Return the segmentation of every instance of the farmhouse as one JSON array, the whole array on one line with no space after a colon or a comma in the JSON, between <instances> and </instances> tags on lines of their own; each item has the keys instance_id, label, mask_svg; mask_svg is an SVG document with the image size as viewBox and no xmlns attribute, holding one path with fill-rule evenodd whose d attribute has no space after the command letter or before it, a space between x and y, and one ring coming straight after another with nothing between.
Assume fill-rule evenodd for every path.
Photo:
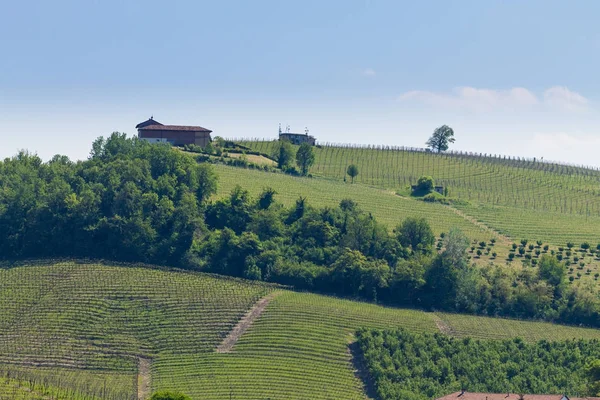
<instances>
[{"instance_id":1,"label":"farmhouse","mask_svg":"<svg viewBox=\"0 0 600 400\"><path fill-rule=\"evenodd\" d=\"M600 400L598 397L587 397L583 398L569 397L565 395L528 394L500 393L480 393L461 391L462 392L457 392L441 397L435 400Z\"/></svg>"},{"instance_id":2,"label":"farmhouse","mask_svg":"<svg viewBox=\"0 0 600 400\"><path fill-rule=\"evenodd\" d=\"M281 132L281 125L279 128L279 140L287 140L293 144L300 145L303 143L307 143L313 146L316 144L316 138L312 136L308 135L308 129L306 129L304 134L299 133L295 133L289 132L289 125L286 129L286 132Z\"/></svg>"},{"instance_id":3,"label":"farmhouse","mask_svg":"<svg viewBox=\"0 0 600 400\"><path fill-rule=\"evenodd\" d=\"M138 138L154 143L167 142L176 145L194 144L203 147L212 141L210 134L212 131L199 126L164 125L150 117L151 118L137 125L136 128L138 131Z\"/></svg>"}]
</instances>

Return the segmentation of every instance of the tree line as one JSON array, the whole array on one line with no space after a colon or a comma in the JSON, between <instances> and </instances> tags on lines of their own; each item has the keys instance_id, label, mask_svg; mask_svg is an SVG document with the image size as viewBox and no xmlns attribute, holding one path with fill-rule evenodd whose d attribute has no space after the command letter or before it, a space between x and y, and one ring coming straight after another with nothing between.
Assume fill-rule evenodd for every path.
<instances>
[{"instance_id":1,"label":"tree line","mask_svg":"<svg viewBox=\"0 0 600 400\"><path fill-rule=\"evenodd\" d=\"M376 330L362 329L357 334L357 342L370 378L379 399L385 400L392 399L426 400L465 390L471 392L539 394L564 394L568 396L598 396L600 386L600 342L596 340L572 340L560 342L541 341L536 343L527 343L519 338L508 340L476 340L469 338L460 339L441 334L414 334L403 329L395 330Z\"/></svg>"},{"instance_id":2,"label":"tree line","mask_svg":"<svg viewBox=\"0 0 600 400\"><path fill-rule=\"evenodd\" d=\"M217 187L217 178L210 164L199 163L166 145L153 145L115 132L108 139L100 138L93 143L89 159L74 163L64 156L56 156L47 162L25 151L0 162L0 258L9 259L52 257L86 257L152 263L290 285L298 288L396 305L480 314L542 319L600 327L600 300L594 288L568 284L565 279L565 266L554 258L541 256L537 267L518 270L494 266L476 267L468 263L466 250L470 241L456 228L445 234L441 251L435 249L436 238L425 219L407 218L391 232L351 200L344 200L336 207L313 208L308 198L298 198L293 206L286 207L276 201L277 192L267 187L256 199L239 186L222 200L210 200Z\"/></svg>"}]
</instances>

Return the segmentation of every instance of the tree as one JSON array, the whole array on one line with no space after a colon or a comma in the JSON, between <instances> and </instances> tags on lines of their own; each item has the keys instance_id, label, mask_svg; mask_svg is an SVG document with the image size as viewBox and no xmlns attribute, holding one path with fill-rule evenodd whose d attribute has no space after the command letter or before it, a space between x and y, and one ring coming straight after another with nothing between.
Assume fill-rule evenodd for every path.
<instances>
[{"instance_id":1,"label":"tree","mask_svg":"<svg viewBox=\"0 0 600 400\"><path fill-rule=\"evenodd\" d=\"M277 162L278 168L283 169L290 166L292 162L293 156L293 150L292 146L290 142L286 140L279 140L274 147L272 155Z\"/></svg>"},{"instance_id":2,"label":"tree","mask_svg":"<svg viewBox=\"0 0 600 400\"><path fill-rule=\"evenodd\" d=\"M296 154L296 161L298 166L301 170L302 175L307 175L309 170L310 166L312 166L315 160L315 156L313 151L312 146L307 143L302 143Z\"/></svg>"},{"instance_id":3,"label":"tree","mask_svg":"<svg viewBox=\"0 0 600 400\"><path fill-rule=\"evenodd\" d=\"M435 151L439 152L448 150L449 144L455 142L453 129L446 125L443 126L436 128L432 135L426 143L426 145Z\"/></svg>"},{"instance_id":4,"label":"tree","mask_svg":"<svg viewBox=\"0 0 600 400\"><path fill-rule=\"evenodd\" d=\"M150 399L151 400L190 400L192 399L188 396L180 392L164 391L158 391L160 392L155 392Z\"/></svg>"},{"instance_id":5,"label":"tree","mask_svg":"<svg viewBox=\"0 0 600 400\"><path fill-rule=\"evenodd\" d=\"M410 247L415 252L419 251L425 253L429 253L435 241L435 237L431 228L427 221L423 218L408 217L404 220L401 225L396 228L396 232L398 240L404 247Z\"/></svg>"},{"instance_id":6,"label":"tree","mask_svg":"<svg viewBox=\"0 0 600 400\"><path fill-rule=\"evenodd\" d=\"M589 384L588 391L588 395L593 397L600 396L600 360L597 359L591 362L586 366L585 371Z\"/></svg>"},{"instance_id":7,"label":"tree","mask_svg":"<svg viewBox=\"0 0 600 400\"><path fill-rule=\"evenodd\" d=\"M418 179L417 183L416 192L424 194L430 193L433 190L434 186L434 181L432 177L430 176L423 176Z\"/></svg>"},{"instance_id":8,"label":"tree","mask_svg":"<svg viewBox=\"0 0 600 400\"><path fill-rule=\"evenodd\" d=\"M359 173L358 168L355 164L352 164L347 167L347 173L351 178L351 183L353 183L354 179Z\"/></svg>"}]
</instances>

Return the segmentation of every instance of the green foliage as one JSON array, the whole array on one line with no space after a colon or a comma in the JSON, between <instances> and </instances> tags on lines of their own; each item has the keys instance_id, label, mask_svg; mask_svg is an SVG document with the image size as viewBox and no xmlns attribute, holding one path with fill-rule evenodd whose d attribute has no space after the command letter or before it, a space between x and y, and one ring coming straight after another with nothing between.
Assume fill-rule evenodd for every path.
<instances>
[{"instance_id":1,"label":"green foliage","mask_svg":"<svg viewBox=\"0 0 600 400\"><path fill-rule=\"evenodd\" d=\"M294 152L293 148L290 142L286 140L281 140L276 142L276 144L273 148L272 152L272 156L277 162L277 166L282 170L286 168L291 166L293 162Z\"/></svg>"},{"instance_id":2,"label":"green foliage","mask_svg":"<svg viewBox=\"0 0 600 400\"><path fill-rule=\"evenodd\" d=\"M415 191L413 192L417 195L422 195L430 193L433 190L434 186L434 181L432 177L430 176L423 176L418 179Z\"/></svg>"},{"instance_id":3,"label":"green foliage","mask_svg":"<svg viewBox=\"0 0 600 400\"><path fill-rule=\"evenodd\" d=\"M584 372L587 360L600 356L600 344L599 340L554 342L542 341L530 345L521 339L486 341L452 338L442 334L422 334L410 333L405 330L374 330L362 329L357 332L358 344L364 357L364 362L374 383L378 398L383 400L400 398L429 399L439 397L464 389L471 392L552 393L566 393L572 396L586 392L586 378Z\"/></svg>"},{"instance_id":4,"label":"green foliage","mask_svg":"<svg viewBox=\"0 0 600 400\"><path fill-rule=\"evenodd\" d=\"M180 392L168 391L158 391L160 392L156 392L151 396L150 400L190 400L192 399L188 396Z\"/></svg>"},{"instance_id":5,"label":"green foliage","mask_svg":"<svg viewBox=\"0 0 600 400\"><path fill-rule=\"evenodd\" d=\"M350 164L347 169L346 173L351 177L351 183L354 183L354 179L359 173L358 167L354 164Z\"/></svg>"},{"instance_id":6,"label":"green foliage","mask_svg":"<svg viewBox=\"0 0 600 400\"><path fill-rule=\"evenodd\" d=\"M600 359L596 359L591 361L586 365L585 369L585 373L588 380L588 386L587 395L594 397L596 396L600 396Z\"/></svg>"},{"instance_id":7,"label":"green foliage","mask_svg":"<svg viewBox=\"0 0 600 400\"><path fill-rule=\"evenodd\" d=\"M449 143L453 143L455 142L453 129L446 125L436 128L431 136L426 143L427 146L438 153L449 149Z\"/></svg>"},{"instance_id":8,"label":"green foliage","mask_svg":"<svg viewBox=\"0 0 600 400\"><path fill-rule=\"evenodd\" d=\"M395 230L399 242L405 247L410 247L414 253L415 252L429 253L435 241L435 237L430 226L424 218L420 218L408 217Z\"/></svg>"},{"instance_id":9,"label":"green foliage","mask_svg":"<svg viewBox=\"0 0 600 400\"><path fill-rule=\"evenodd\" d=\"M301 171L301 174L305 176L308 174L309 168L313 165L315 160L315 156L313 150L313 146L307 143L302 143L296 153L296 162Z\"/></svg>"},{"instance_id":10,"label":"green foliage","mask_svg":"<svg viewBox=\"0 0 600 400\"><path fill-rule=\"evenodd\" d=\"M203 229L201 208L216 189L216 177L211 166L197 163L189 157L167 145L152 145L142 140L128 139L124 134L113 133L109 138L100 138L93 143L89 161L74 163L58 155L45 164L36 156L23 152L0 163L0 257L8 258L25 257L57 257L74 256L185 265L184 257L191 245L194 236Z\"/></svg>"}]
</instances>

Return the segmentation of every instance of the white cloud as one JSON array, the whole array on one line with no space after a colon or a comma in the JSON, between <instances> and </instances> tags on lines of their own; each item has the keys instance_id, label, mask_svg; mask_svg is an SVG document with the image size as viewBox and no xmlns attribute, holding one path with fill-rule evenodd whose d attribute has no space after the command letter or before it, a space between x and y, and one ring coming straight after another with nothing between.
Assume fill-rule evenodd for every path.
<instances>
[{"instance_id":1,"label":"white cloud","mask_svg":"<svg viewBox=\"0 0 600 400\"><path fill-rule=\"evenodd\" d=\"M588 106L588 100L576 92L571 91L565 87L556 86L546 90L541 101L531 90L521 87L516 87L506 90L500 90L470 87L457 87L449 93L445 93L426 91L409 91L400 95L398 100L406 102L413 101L433 107L457 110L464 110L478 112L486 112L506 110L525 110L535 108L569 111L585 110Z\"/></svg>"},{"instance_id":2,"label":"white cloud","mask_svg":"<svg viewBox=\"0 0 600 400\"><path fill-rule=\"evenodd\" d=\"M556 109L570 111L585 111L588 107L588 100L578 93L569 90L568 88L560 86L555 86L548 89L544 92L544 102L549 106Z\"/></svg>"},{"instance_id":3,"label":"white cloud","mask_svg":"<svg viewBox=\"0 0 600 400\"><path fill-rule=\"evenodd\" d=\"M536 133L530 140L528 147L533 149L547 161L553 160L560 161L570 160L572 162L582 165L598 165L595 149L600 148L600 136L589 134L575 134L563 132L557 132L553 133Z\"/></svg>"},{"instance_id":4,"label":"white cloud","mask_svg":"<svg viewBox=\"0 0 600 400\"><path fill-rule=\"evenodd\" d=\"M362 73L364 76L371 77L376 75L376 71L374 69L370 68L367 68L363 70Z\"/></svg>"}]
</instances>

